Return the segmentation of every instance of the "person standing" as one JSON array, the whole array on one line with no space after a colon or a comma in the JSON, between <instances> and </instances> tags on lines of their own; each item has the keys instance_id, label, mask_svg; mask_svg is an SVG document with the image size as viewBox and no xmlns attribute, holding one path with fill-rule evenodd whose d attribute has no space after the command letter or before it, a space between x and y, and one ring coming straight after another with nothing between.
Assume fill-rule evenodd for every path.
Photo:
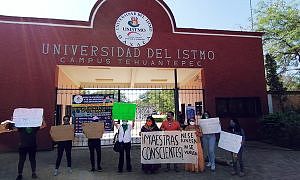
<instances>
[{"instance_id":1,"label":"person standing","mask_svg":"<svg viewBox=\"0 0 300 180\"><path fill-rule=\"evenodd\" d=\"M118 126L114 121L114 125L118 128L119 133L118 134L118 140L120 143L119 159L118 166L118 172L121 173L123 172L124 160L124 152L125 150L126 160L126 167L128 172L130 172L132 171L131 160L131 154L130 156L131 148L131 130L132 130L134 126L134 121L131 127L130 123L129 125L127 120L123 120L122 123L123 124Z\"/></svg>"},{"instance_id":2,"label":"person standing","mask_svg":"<svg viewBox=\"0 0 300 180\"><path fill-rule=\"evenodd\" d=\"M160 131L160 130L157 125L153 117L152 116L148 116L146 120L146 124L141 128L141 132L147 132ZM149 173L154 173L159 169L160 165L158 164L142 164L142 170L146 173L151 172Z\"/></svg>"},{"instance_id":3,"label":"person standing","mask_svg":"<svg viewBox=\"0 0 300 180\"><path fill-rule=\"evenodd\" d=\"M16 180L20 180L23 179L23 175L22 177L24 165L26 158L27 153L29 155L29 159L31 166L32 173L32 177L33 179L37 179L36 168L36 151L37 145L36 140L36 136L39 129L42 129L46 127L46 125L45 121L43 121L41 126L39 127L25 127L14 129L19 132L20 141L19 148L19 154L18 171L18 175L16 179Z\"/></svg>"},{"instance_id":4,"label":"person standing","mask_svg":"<svg viewBox=\"0 0 300 180\"><path fill-rule=\"evenodd\" d=\"M163 131L176 131L181 130L181 128L179 122L174 119L174 112L170 111L167 114L167 119L163 121L161 127L159 128ZM174 169L176 172L180 172L179 171L178 167L176 163L174 163ZM168 168L164 171L168 172L170 169L170 165L168 162L167 167Z\"/></svg>"},{"instance_id":5,"label":"person standing","mask_svg":"<svg viewBox=\"0 0 300 180\"><path fill-rule=\"evenodd\" d=\"M198 151L198 159L197 157L198 162L195 164L190 163L186 164L185 165L185 170L191 172L203 172L205 168L203 153L203 149L202 149L200 137L202 136L202 132L199 126L200 125L196 125L195 119L189 119L188 121L188 125L185 129L185 131L195 131L196 133L196 144Z\"/></svg>"},{"instance_id":6,"label":"person standing","mask_svg":"<svg viewBox=\"0 0 300 180\"><path fill-rule=\"evenodd\" d=\"M237 164L238 162L240 166L240 170L239 175L242 176L240 177L245 176L244 170L243 155L244 148L245 142L245 135L244 131L241 127L238 120L235 118L234 118L230 120L229 127L229 132L235 134L242 136L242 142L241 147L238 153L232 153L233 167L233 172L232 170L231 174L234 175L238 174L238 169Z\"/></svg>"},{"instance_id":7,"label":"person standing","mask_svg":"<svg viewBox=\"0 0 300 180\"><path fill-rule=\"evenodd\" d=\"M95 172L97 170L99 172L103 171L102 170L101 163L101 140L100 138L92 139L89 138L88 140L88 144L90 155L91 171L91 172ZM95 150L97 154L97 169L95 169ZM93 117L93 122L98 122L99 120L100 119L96 116Z\"/></svg>"},{"instance_id":8,"label":"person standing","mask_svg":"<svg viewBox=\"0 0 300 180\"><path fill-rule=\"evenodd\" d=\"M208 163L205 165L208 167L210 167L211 171L215 171L216 166L215 165L215 151L216 137L215 133L211 134L204 134L203 137L203 143L205 151L208 156ZM209 119L210 117L210 115L208 111L205 111L202 116L202 119Z\"/></svg>"},{"instance_id":9,"label":"person standing","mask_svg":"<svg viewBox=\"0 0 300 180\"><path fill-rule=\"evenodd\" d=\"M57 156L55 168L54 172L54 176L56 176L58 175L58 171L61 161L63 154L64 150L66 153L67 162L68 172L71 173L72 173L71 164L71 154L72 144L72 140L68 140L64 141L58 141L57 144L58 144L57 151ZM70 123L70 116L66 115L63 118L63 125L69 125Z\"/></svg>"}]
</instances>

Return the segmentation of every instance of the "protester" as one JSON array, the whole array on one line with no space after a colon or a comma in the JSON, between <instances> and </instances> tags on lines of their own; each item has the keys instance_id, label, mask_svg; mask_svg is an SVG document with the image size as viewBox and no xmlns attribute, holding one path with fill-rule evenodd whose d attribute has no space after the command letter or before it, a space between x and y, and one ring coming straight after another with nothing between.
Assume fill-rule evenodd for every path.
<instances>
[{"instance_id":1,"label":"protester","mask_svg":"<svg viewBox=\"0 0 300 180\"><path fill-rule=\"evenodd\" d=\"M148 116L146 120L146 124L141 128L141 132L147 132L160 131L160 130L157 125L153 117L152 116ZM142 164L142 170L146 173L154 173L159 169L160 165L161 164Z\"/></svg>"},{"instance_id":2,"label":"protester","mask_svg":"<svg viewBox=\"0 0 300 180\"><path fill-rule=\"evenodd\" d=\"M179 119L177 119L180 125L181 129L186 129L184 128L188 125L185 124L185 119L184 114L180 111L179 110L177 118Z\"/></svg>"},{"instance_id":3,"label":"protester","mask_svg":"<svg viewBox=\"0 0 300 180\"><path fill-rule=\"evenodd\" d=\"M163 121L161 126L160 129L164 131L172 131L181 130L181 128L179 122L174 119L174 112L170 111L167 114L167 119ZM176 172L180 172L179 171L177 164L174 163L174 169ZM170 169L170 165L168 162L167 167L165 171L168 172Z\"/></svg>"},{"instance_id":4,"label":"protester","mask_svg":"<svg viewBox=\"0 0 300 180\"><path fill-rule=\"evenodd\" d=\"M68 140L64 141L59 141L57 142L58 146L57 147L57 156L55 168L54 172L54 176L56 176L58 175L58 171L61 161L63 154L64 150L66 153L67 162L68 172L71 173L72 173L71 164L71 154L72 144L72 140ZM70 116L66 115L63 118L63 125L70 125Z\"/></svg>"},{"instance_id":5,"label":"protester","mask_svg":"<svg viewBox=\"0 0 300 180\"><path fill-rule=\"evenodd\" d=\"M45 121L43 121L41 126L39 127L31 127L17 128L13 130L19 132L20 141L19 150L19 156L18 171L18 175L16 179L19 180L23 179L22 172L23 174L23 169L26 158L27 152L29 155L29 159L31 166L32 173L32 177L33 179L37 179L36 168L36 150L37 146L36 139L37 131L46 127L46 125Z\"/></svg>"},{"instance_id":6,"label":"protester","mask_svg":"<svg viewBox=\"0 0 300 180\"><path fill-rule=\"evenodd\" d=\"M244 131L240 126L239 121L236 119L234 118L230 120L229 127L229 132L235 134L242 136L242 144L240 149L238 153L232 153L233 167L233 171L230 173L233 175L237 175L238 173L238 169L237 164L239 161L240 169L239 175L242 176L240 177L245 176L244 169L243 157L243 153L245 141L245 135Z\"/></svg>"},{"instance_id":7,"label":"protester","mask_svg":"<svg viewBox=\"0 0 300 180\"><path fill-rule=\"evenodd\" d=\"M88 140L88 144L90 155L91 171L91 172L95 172L96 171L95 166L95 150L97 154L97 171L100 172L102 171L101 162L101 139L99 138L91 139L90 137ZM93 117L93 122L98 122L99 120L100 119L96 116Z\"/></svg>"},{"instance_id":8,"label":"protester","mask_svg":"<svg viewBox=\"0 0 300 180\"><path fill-rule=\"evenodd\" d=\"M114 124L118 129L119 133L118 136L118 140L120 143L119 159L118 168L118 172L121 173L123 172L124 158L124 150L126 154L126 167L128 172L131 172L132 170L130 153L131 149L131 131L134 126L134 122L133 122L131 127L130 123L129 125L127 120L123 120L122 123L122 125L119 125L114 122Z\"/></svg>"},{"instance_id":9,"label":"protester","mask_svg":"<svg viewBox=\"0 0 300 180\"><path fill-rule=\"evenodd\" d=\"M196 131L196 143L198 151L198 157L197 161L199 161L195 164L190 164L192 163L185 164L185 170L191 172L203 172L205 168L204 162L203 151L201 144L201 142L200 137L202 136L202 132L199 126L200 125L196 125L195 119L189 119L188 121L188 125L185 129L185 131Z\"/></svg>"},{"instance_id":10,"label":"protester","mask_svg":"<svg viewBox=\"0 0 300 180\"><path fill-rule=\"evenodd\" d=\"M211 171L215 171L216 166L215 165L215 148L216 140L216 136L213 132L213 134L204 134L202 139L203 139L204 150L208 156L208 163L205 165L208 167L210 167ZM210 118L210 115L208 111L205 111L202 116L202 119L206 119Z\"/></svg>"}]
</instances>

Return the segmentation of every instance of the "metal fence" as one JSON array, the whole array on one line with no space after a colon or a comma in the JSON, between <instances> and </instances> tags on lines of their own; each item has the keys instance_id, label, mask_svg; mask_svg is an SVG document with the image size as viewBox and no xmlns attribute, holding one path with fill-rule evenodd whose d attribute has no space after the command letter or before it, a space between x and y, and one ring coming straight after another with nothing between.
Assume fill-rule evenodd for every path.
<instances>
[{"instance_id":1,"label":"metal fence","mask_svg":"<svg viewBox=\"0 0 300 180\"><path fill-rule=\"evenodd\" d=\"M196 115L199 119L204 106L204 89L159 89L155 88L151 89L123 89L119 88L113 89L100 89L96 88L94 89L57 89L56 114L55 125L60 125L62 121L62 116L67 115L73 116L72 115L72 97L79 94L83 95L90 94L114 94L114 102L122 102L135 103L137 107L136 110L136 117L133 130L132 131L132 143L140 143L140 137L139 133L142 127L145 123L146 117L150 115L155 115L163 117L168 111L176 112L176 103L179 107L179 111L182 111L184 117L185 107L189 105L196 106ZM114 128L114 131L109 132L105 132L101 140L102 145L112 145L114 136L118 129ZM87 138L81 133L75 133L75 139L73 142L73 146L87 146ZM72 119L72 123L75 125L76 122L72 116ZM177 90L178 94L178 99L175 99L176 95L175 95ZM159 122L156 123L160 126L162 124Z\"/></svg>"}]
</instances>

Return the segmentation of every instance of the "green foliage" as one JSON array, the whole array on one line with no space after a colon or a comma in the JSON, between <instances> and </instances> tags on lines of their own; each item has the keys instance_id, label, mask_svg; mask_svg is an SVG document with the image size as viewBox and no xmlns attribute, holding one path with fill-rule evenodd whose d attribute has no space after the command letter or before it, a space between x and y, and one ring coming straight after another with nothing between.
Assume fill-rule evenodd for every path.
<instances>
[{"instance_id":1,"label":"green foliage","mask_svg":"<svg viewBox=\"0 0 300 180\"><path fill-rule=\"evenodd\" d=\"M293 2L288 3L283 0L270 1L262 0L259 4L257 9L255 13L256 23L255 23L257 31L265 32L264 39L265 50L269 53L274 55L275 59L279 64L282 72L286 72L291 67L298 67L300 60L300 12L297 4Z\"/></svg>"},{"instance_id":2,"label":"green foliage","mask_svg":"<svg viewBox=\"0 0 300 180\"><path fill-rule=\"evenodd\" d=\"M277 73L277 66L276 62L273 57L269 54L267 54L265 60L266 76L267 84L269 88L270 91L274 91L281 92L285 91L285 88L284 90L283 85L279 78L278 74Z\"/></svg>"},{"instance_id":3,"label":"green foliage","mask_svg":"<svg viewBox=\"0 0 300 180\"><path fill-rule=\"evenodd\" d=\"M261 0L258 5L255 9L255 30L265 32L265 35L263 36L264 50L267 53L272 55L279 66L276 70L278 70L279 74L282 78L285 87L289 90L298 90L300 85L300 11L299 9L300 5L294 0L289 1L285 0Z\"/></svg>"},{"instance_id":4,"label":"green foliage","mask_svg":"<svg viewBox=\"0 0 300 180\"><path fill-rule=\"evenodd\" d=\"M174 99L174 94L173 90L150 90L145 93L141 95L140 94L139 100L140 98L140 102L137 103L142 106L145 105L155 107L155 110L161 112L161 113L165 113L169 111L173 111L175 110Z\"/></svg>"},{"instance_id":5,"label":"green foliage","mask_svg":"<svg viewBox=\"0 0 300 180\"><path fill-rule=\"evenodd\" d=\"M261 126L260 133L262 137L262 139L273 144L285 147L300 149L300 114L296 112L288 112L286 113L278 113L270 114L266 116L263 117L260 122Z\"/></svg>"}]
</instances>

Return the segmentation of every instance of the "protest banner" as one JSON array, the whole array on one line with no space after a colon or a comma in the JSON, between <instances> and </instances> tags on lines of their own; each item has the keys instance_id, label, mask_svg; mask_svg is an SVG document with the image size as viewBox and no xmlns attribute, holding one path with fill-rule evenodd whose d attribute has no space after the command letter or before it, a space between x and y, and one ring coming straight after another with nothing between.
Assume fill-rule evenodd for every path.
<instances>
[{"instance_id":1,"label":"protest banner","mask_svg":"<svg viewBox=\"0 0 300 180\"><path fill-rule=\"evenodd\" d=\"M51 126L50 133L51 137L53 140L54 141L60 141L73 140L74 138L74 126L72 125L61 125L59 126Z\"/></svg>"},{"instance_id":2,"label":"protest banner","mask_svg":"<svg viewBox=\"0 0 300 180\"><path fill-rule=\"evenodd\" d=\"M222 131L221 131L220 135L220 139L218 144L218 148L219 147L226 150L234 153L238 153L241 147L242 140L242 136L226 132Z\"/></svg>"},{"instance_id":3,"label":"protest banner","mask_svg":"<svg viewBox=\"0 0 300 180\"><path fill-rule=\"evenodd\" d=\"M102 122L93 122L89 123L83 123L82 126L83 132L87 138L91 139L102 138L104 131L104 123Z\"/></svg>"},{"instance_id":4,"label":"protest banner","mask_svg":"<svg viewBox=\"0 0 300 180\"><path fill-rule=\"evenodd\" d=\"M15 123L15 127L39 127L42 125L43 117L43 109L41 108L18 108L14 110L13 115L13 120Z\"/></svg>"},{"instance_id":5,"label":"protest banner","mask_svg":"<svg viewBox=\"0 0 300 180\"><path fill-rule=\"evenodd\" d=\"M207 119L201 119L199 120L199 124L202 130L203 134L207 134L220 133L221 131L221 127L220 123L219 118L211 118Z\"/></svg>"},{"instance_id":6,"label":"protest banner","mask_svg":"<svg viewBox=\"0 0 300 180\"><path fill-rule=\"evenodd\" d=\"M141 163L146 164L151 164L172 163L197 163L198 151L196 141L196 136L195 131L156 131L154 132L141 132Z\"/></svg>"}]
</instances>

